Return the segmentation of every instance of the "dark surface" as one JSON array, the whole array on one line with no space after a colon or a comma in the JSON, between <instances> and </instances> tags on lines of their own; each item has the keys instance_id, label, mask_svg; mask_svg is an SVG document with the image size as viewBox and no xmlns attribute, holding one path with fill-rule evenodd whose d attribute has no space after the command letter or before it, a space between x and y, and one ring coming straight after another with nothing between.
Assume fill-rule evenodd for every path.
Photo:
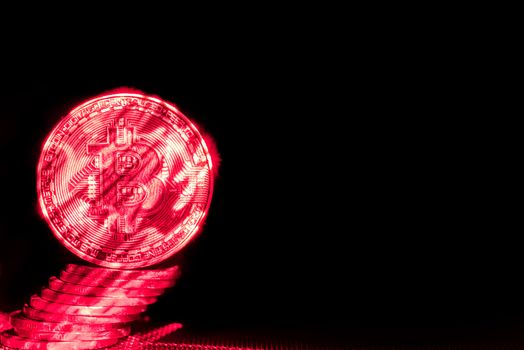
<instances>
[{"instance_id":1,"label":"dark surface","mask_svg":"<svg viewBox=\"0 0 524 350\"><path fill-rule=\"evenodd\" d=\"M415 90L409 98L395 87L385 91L361 77L334 85L340 71L329 71L329 64L304 70L295 67L292 60L276 64L273 60L263 65L237 65L233 60L211 66L178 66L162 71L119 72L118 76L65 74L14 78L3 85L0 132L2 198L0 216L0 311L16 310L67 263L80 261L59 244L38 214L35 175L41 143L57 121L79 102L113 88L129 86L171 101L213 136L222 159L209 216L201 236L177 255L183 273L178 285L167 292L148 312L155 322L180 321L188 328L205 331L320 334L347 339L426 339L426 343L448 337L477 339L519 337L524 314L521 283L522 247L518 239L523 227L511 225L518 213L504 198L510 191L503 160L493 154L498 133L479 119L452 110L440 111L442 105L425 99L425 94Z\"/></svg>"}]
</instances>

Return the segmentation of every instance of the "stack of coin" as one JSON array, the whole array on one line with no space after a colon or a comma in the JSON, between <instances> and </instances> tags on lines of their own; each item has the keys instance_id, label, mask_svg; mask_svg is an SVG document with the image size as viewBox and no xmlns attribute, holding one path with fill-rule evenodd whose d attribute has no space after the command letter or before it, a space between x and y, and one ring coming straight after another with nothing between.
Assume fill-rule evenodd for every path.
<instances>
[{"instance_id":1,"label":"stack of coin","mask_svg":"<svg viewBox=\"0 0 524 350\"><path fill-rule=\"evenodd\" d=\"M22 309L11 313L9 322L13 328L0 334L0 343L7 348L30 349L95 349L114 345L130 333L133 322L141 318L149 305L155 302L165 289L174 285L179 275L178 266L162 269L125 270L69 264L60 273L58 277L51 277L47 286L42 288L40 293L31 296L29 303L24 305Z\"/></svg>"},{"instance_id":2,"label":"stack of coin","mask_svg":"<svg viewBox=\"0 0 524 350\"><path fill-rule=\"evenodd\" d=\"M189 243L201 230L209 208L213 191L213 180L216 173L206 141L194 124L175 106L158 98L126 89L122 89L86 101L72 110L53 128L43 145L37 168L37 189L41 213L57 239L75 255L97 267L69 264L21 309L11 315L9 325L13 328L0 333L0 346L27 349L79 349L103 347L116 343L130 332L130 324L141 317L148 305L155 302L165 289L174 285L179 271L177 266L163 269L145 268L159 264L172 256Z\"/></svg>"}]
</instances>

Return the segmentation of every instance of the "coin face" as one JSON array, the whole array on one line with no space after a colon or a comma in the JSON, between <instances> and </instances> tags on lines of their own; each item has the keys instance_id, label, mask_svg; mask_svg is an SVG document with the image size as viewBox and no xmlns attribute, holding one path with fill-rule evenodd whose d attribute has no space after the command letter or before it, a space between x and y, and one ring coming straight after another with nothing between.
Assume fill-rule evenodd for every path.
<instances>
[{"instance_id":1,"label":"coin face","mask_svg":"<svg viewBox=\"0 0 524 350\"><path fill-rule=\"evenodd\" d=\"M183 248L200 230L209 208L213 187L212 161L205 141L196 126L172 104L153 97L132 93L120 93L97 97L80 105L62 118L48 136L43 146L37 169L37 188L40 206L43 216L59 241L80 258L98 265L113 268L130 269L148 266L161 262Z\"/></svg>"}]
</instances>

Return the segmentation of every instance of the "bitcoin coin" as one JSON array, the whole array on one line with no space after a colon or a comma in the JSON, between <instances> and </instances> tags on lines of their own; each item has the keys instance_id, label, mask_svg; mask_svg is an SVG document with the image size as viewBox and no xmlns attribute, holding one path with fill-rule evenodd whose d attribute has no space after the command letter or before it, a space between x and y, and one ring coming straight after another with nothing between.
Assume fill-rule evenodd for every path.
<instances>
[{"instance_id":1,"label":"bitcoin coin","mask_svg":"<svg viewBox=\"0 0 524 350\"><path fill-rule=\"evenodd\" d=\"M90 306L94 305L103 306L126 306L149 305L154 303L158 299L154 298L119 298L109 297L87 296L79 296L53 291L47 288L43 288L40 293L40 296L44 299L53 302L57 302L72 305L79 305Z\"/></svg>"},{"instance_id":2,"label":"bitcoin coin","mask_svg":"<svg viewBox=\"0 0 524 350\"><path fill-rule=\"evenodd\" d=\"M211 201L213 186L212 161L205 141L196 126L172 104L157 98L134 93L119 93L101 96L88 101L75 108L61 119L45 140L37 167L37 188L40 207L44 218L59 241L80 258L97 265L113 268L132 269L154 265L175 254L200 232Z\"/></svg>"},{"instance_id":3,"label":"bitcoin coin","mask_svg":"<svg viewBox=\"0 0 524 350\"><path fill-rule=\"evenodd\" d=\"M167 269L149 270L124 270L105 268L90 267L81 265L71 264L67 264L65 271L85 276L91 276L104 277L114 279L173 279L179 277L180 272L178 266L175 266Z\"/></svg>"},{"instance_id":4,"label":"bitcoin coin","mask_svg":"<svg viewBox=\"0 0 524 350\"><path fill-rule=\"evenodd\" d=\"M35 320L25 317L21 310L11 315L11 322L16 332L20 335L20 330L30 331L51 332L100 332L113 329L117 329L125 327L127 323L110 323L88 324L84 324L68 322L57 322L41 321Z\"/></svg>"},{"instance_id":5,"label":"bitcoin coin","mask_svg":"<svg viewBox=\"0 0 524 350\"><path fill-rule=\"evenodd\" d=\"M99 316L93 316L75 315L60 313L49 312L35 309L26 304L23 307L23 314L28 318L39 321L60 322L67 322L83 324L119 323L128 323L141 319L141 314L131 314Z\"/></svg>"},{"instance_id":6,"label":"bitcoin coin","mask_svg":"<svg viewBox=\"0 0 524 350\"><path fill-rule=\"evenodd\" d=\"M87 286L63 281L54 276L49 279L49 289L59 292L63 292L76 295L95 296L108 296L124 298L131 297L129 298L138 297L154 297L162 295L165 289L141 288L120 288Z\"/></svg>"},{"instance_id":7,"label":"bitcoin coin","mask_svg":"<svg viewBox=\"0 0 524 350\"><path fill-rule=\"evenodd\" d=\"M175 285L175 280L128 280L126 279L122 280L110 279L102 277L87 277L70 273L66 271L61 271L60 278L62 281L84 285L91 286L109 287L128 288L146 288L159 289L171 287Z\"/></svg>"},{"instance_id":8,"label":"bitcoin coin","mask_svg":"<svg viewBox=\"0 0 524 350\"><path fill-rule=\"evenodd\" d=\"M7 347L18 349L37 350L45 349L46 350L74 350L97 349L111 346L118 343L120 339L118 338L101 340L83 341L77 340L79 341L44 341L31 339L19 336L10 331L7 331L0 334L0 340L1 344Z\"/></svg>"},{"instance_id":9,"label":"bitcoin coin","mask_svg":"<svg viewBox=\"0 0 524 350\"><path fill-rule=\"evenodd\" d=\"M43 299L37 295L31 295L29 305L35 309L43 311L73 315L100 316L110 316L119 315L138 314L143 312L146 310L146 306L93 306L87 306L71 305L55 302L51 302Z\"/></svg>"}]
</instances>

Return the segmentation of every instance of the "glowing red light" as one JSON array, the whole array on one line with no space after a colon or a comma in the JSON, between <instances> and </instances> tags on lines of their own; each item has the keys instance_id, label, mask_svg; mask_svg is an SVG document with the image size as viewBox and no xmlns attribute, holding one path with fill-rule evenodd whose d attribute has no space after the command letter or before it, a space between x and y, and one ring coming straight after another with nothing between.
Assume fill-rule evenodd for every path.
<instances>
[{"instance_id":1,"label":"glowing red light","mask_svg":"<svg viewBox=\"0 0 524 350\"><path fill-rule=\"evenodd\" d=\"M4 331L5 330L11 329L12 327L9 321L9 314L5 313L4 313L0 311L0 332Z\"/></svg>"},{"instance_id":2,"label":"glowing red light","mask_svg":"<svg viewBox=\"0 0 524 350\"><path fill-rule=\"evenodd\" d=\"M190 120L171 104L159 99L135 93L118 93L98 97L84 103L73 110L59 122L44 143L38 165L37 188L41 210L45 219L60 242L82 259L106 267L128 269L153 265L173 255L183 247L199 232L210 204L213 187L212 161L205 140Z\"/></svg>"}]
</instances>

